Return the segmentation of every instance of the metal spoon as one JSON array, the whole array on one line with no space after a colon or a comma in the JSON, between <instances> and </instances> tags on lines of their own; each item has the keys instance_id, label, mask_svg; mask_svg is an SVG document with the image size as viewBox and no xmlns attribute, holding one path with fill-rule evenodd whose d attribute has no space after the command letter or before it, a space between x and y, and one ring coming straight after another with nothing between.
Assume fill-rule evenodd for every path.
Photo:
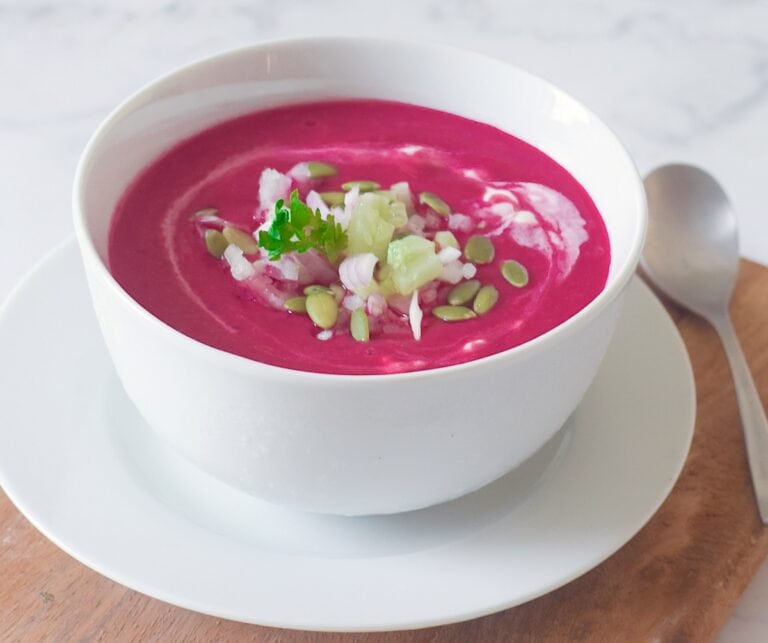
<instances>
[{"instance_id":1,"label":"metal spoon","mask_svg":"<svg viewBox=\"0 0 768 643\"><path fill-rule=\"evenodd\" d=\"M736 218L725 192L711 175L696 167L678 164L659 167L646 177L645 184L649 208L649 227L641 264L648 277L671 298L710 322L717 332L724 346L733 375L755 495L763 524L768 524L768 422L729 315L729 305L739 267L738 235Z\"/></svg>"}]
</instances>

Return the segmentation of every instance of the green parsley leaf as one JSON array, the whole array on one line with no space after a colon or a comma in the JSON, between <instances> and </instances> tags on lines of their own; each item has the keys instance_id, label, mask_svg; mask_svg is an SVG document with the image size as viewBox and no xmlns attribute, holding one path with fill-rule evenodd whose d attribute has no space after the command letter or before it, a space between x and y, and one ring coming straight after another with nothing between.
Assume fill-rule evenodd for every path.
<instances>
[{"instance_id":1,"label":"green parsley leaf","mask_svg":"<svg viewBox=\"0 0 768 643\"><path fill-rule=\"evenodd\" d=\"M282 255L294 252L302 253L314 248L324 254L332 264L339 260L341 252L347 247L347 235L340 224L336 223L334 215L328 215L326 219L322 218L319 210L312 211L298 196L298 191L294 190L291 194L288 206L281 198L275 205L275 216L269 228L259 232L258 245L267 251L270 261L278 260Z\"/></svg>"}]
</instances>

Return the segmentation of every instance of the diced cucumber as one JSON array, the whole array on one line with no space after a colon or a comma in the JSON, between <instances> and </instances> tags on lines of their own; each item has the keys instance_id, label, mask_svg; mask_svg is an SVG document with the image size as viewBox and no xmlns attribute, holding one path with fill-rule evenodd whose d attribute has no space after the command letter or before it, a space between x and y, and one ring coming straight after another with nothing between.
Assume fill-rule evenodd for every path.
<instances>
[{"instance_id":1,"label":"diced cucumber","mask_svg":"<svg viewBox=\"0 0 768 643\"><path fill-rule=\"evenodd\" d=\"M398 291L393 280L393 273L392 269L388 264L384 264L378 271L377 280L379 291L382 294L387 298L391 295L398 294Z\"/></svg>"},{"instance_id":2,"label":"diced cucumber","mask_svg":"<svg viewBox=\"0 0 768 643\"><path fill-rule=\"evenodd\" d=\"M392 224L396 229L405 226L408 221L408 215L404 204L398 201L389 193L379 191L361 195L360 201L369 205L375 208L382 219Z\"/></svg>"},{"instance_id":3,"label":"diced cucumber","mask_svg":"<svg viewBox=\"0 0 768 643\"><path fill-rule=\"evenodd\" d=\"M408 222L408 216L405 204L398 201L389 202L387 213L383 215L386 220L393 224L396 229L405 226Z\"/></svg>"},{"instance_id":4,"label":"diced cucumber","mask_svg":"<svg viewBox=\"0 0 768 643\"><path fill-rule=\"evenodd\" d=\"M380 216L378 200L384 198L374 195L364 194L356 205L347 230L348 244L346 251L347 255L359 254L371 252L382 262L387 258L387 248L393 234L395 226ZM369 196L375 197L373 199L363 198Z\"/></svg>"},{"instance_id":5,"label":"diced cucumber","mask_svg":"<svg viewBox=\"0 0 768 643\"><path fill-rule=\"evenodd\" d=\"M385 280L390 279L397 292L404 295L408 295L425 284L439 277L442 272L442 264L435 252L435 243L417 235L409 235L389 243L387 254L387 263L390 273L384 276Z\"/></svg>"}]
</instances>

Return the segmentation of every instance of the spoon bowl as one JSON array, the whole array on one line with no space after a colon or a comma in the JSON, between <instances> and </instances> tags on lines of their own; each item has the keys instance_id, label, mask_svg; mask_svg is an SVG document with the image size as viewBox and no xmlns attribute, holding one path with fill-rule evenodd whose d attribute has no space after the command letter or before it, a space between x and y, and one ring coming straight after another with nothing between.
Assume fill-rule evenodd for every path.
<instances>
[{"instance_id":1,"label":"spoon bowl","mask_svg":"<svg viewBox=\"0 0 768 643\"><path fill-rule=\"evenodd\" d=\"M657 168L646 177L645 185L650 215L646 243L641 264L648 275L665 293L689 309L705 317L723 312L731 298L739 266L738 230L736 217L727 195L714 178L703 170L689 165L673 164Z\"/></svg>"}]
</instances>

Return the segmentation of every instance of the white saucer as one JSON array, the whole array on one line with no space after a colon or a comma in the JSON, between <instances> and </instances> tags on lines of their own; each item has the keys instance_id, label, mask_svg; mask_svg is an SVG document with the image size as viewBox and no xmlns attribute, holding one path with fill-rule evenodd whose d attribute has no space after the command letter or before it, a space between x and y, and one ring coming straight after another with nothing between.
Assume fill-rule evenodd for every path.
<instances>
[{"instance_id":1,"label":"white saucer","mask_svg":"<svg viewBox=\"0 0 768 643\"><path fill-rule=\"evenodd\" d=\"M465 620L525 602L562 585L591 569L630 539L661 505L681 470L692 438L695 410L694 384L686 351L671 320L649 290L636 279L628 291L625 311L605 362L589 392L562 432L521 468L476 493L444 505L396 516L356 518L321 516L280 509L244 495L208 477L169 450L140 419L119 386L95 322L75 245L70 240L51 253L16 289L0 312L0 406L5 411L0 436L0 482L11 499L39 530L79 561L124 585L173 604L225 618L280 627L348 631L414 628Z\"/></svg>"}]
</instances>

